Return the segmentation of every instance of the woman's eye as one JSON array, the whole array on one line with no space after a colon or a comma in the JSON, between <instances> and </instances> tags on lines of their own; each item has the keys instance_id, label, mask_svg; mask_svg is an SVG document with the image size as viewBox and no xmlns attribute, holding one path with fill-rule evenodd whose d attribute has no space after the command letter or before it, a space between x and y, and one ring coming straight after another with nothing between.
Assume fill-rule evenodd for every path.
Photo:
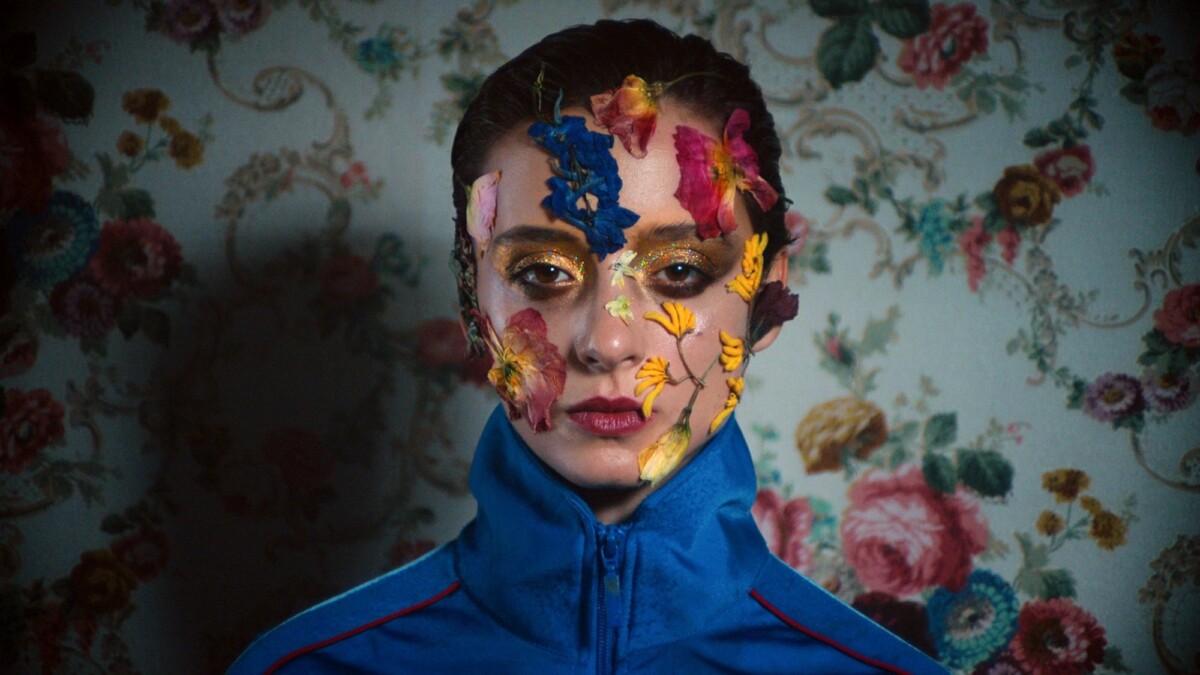
<instances>
[{"instance_id":1,"label":"woman's eye","mask_svg":"<svg viewBox=\"0 0 1200 675\"><path fill-rule=\"evenodd\" d=\"M535 286L550 286L572 281L573 277L563 269L557 266L549 264L536 264L525 268L518 273L518 278L522 283Z\"/></svg>"},{"instance_id":2,"label":"woman's eye","mask_svg":"<svg viewBox=\"0 0 1200 675\"><path fill-rule=\"evenodd\" d=\"M699 294L705 290L711 281L711 277L701 270L689 264L683 263L673 263L659 270L653 277L657 290L667 296L676 298L689 297Z\"/></svg>"}]
</instances>

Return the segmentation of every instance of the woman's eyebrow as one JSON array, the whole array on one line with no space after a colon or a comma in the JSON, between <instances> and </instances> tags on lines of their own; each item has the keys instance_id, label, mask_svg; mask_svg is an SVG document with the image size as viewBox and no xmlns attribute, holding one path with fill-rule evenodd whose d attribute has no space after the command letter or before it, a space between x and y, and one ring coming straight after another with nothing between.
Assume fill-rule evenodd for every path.
<instances>
[{"instance_id":1,"label":"woman's eyebrow","mask_svg":"<svg viewBox=\"0 0 1200 675\"><path fill-rule=\"evenodd\" d=\"M702 240L697 237L697 225L693 223L674 223L658 225L638 237L638 243L685 242L711 244L724 248L733 249L733 242L727 237L723 236L710 238Z\"/></svg>"},{"instance_id":2,"label":"woman's eyebrow","mask_svg":"<svg viewBox=\"0 0 1200 675\"><path fill-rule=\"evenodd\" d=\"M553 243L566 244L577 244L577 238L571 233L555 228L531 225L521 225L512 228L497 236L493 240L492 246L509 246L521 243L536 243L549 244Z\"/></svg>"}]
</instances>

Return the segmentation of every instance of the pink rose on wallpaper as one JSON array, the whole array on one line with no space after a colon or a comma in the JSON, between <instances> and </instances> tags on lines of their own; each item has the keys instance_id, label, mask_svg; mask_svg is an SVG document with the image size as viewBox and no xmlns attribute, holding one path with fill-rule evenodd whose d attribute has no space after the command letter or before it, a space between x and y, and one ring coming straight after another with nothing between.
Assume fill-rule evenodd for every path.
<instances>
[{"instance_id":1,"label":"pink rose on wallpaper","mask_svg":"<svg viewBox=\"0 0 1200 675\"><path fill-rule=\"evenodd\" d=\"M766 541L771 552L790 566L805 574L812 572L813 552L805 541L811 533L814 514L807 497L798 497L785 502L775 490L763 489L758 491L751 513Z\"/></svg>"},{"instance_id":2,"label":"pink rose on wallpaper","mask_svg":"<svg viewBox=\"0 0 1200 675\"><path fill-rule=\"evenodd\" d=\"M457 371L460 380L478 386L488 385L488 373L492 364L491 359L484 357L469 357L466 340L461 325L457 320L446 318L435 318L424 322L417 328L417 355L419 363L430 369L448 369Z\"/></svg>"},{"instance_id":3,"label":"pink rose on wallpaper","mask_svg":"<svg viewBox=\"0 0 1200 675\"><path fill-rule=\"evenodd\" d=\"M904 41L897 62L900 69L911 75L918 88L924 89L930 86L941 91L951 78L960 72L963 64L977 54L986 53L988 46L988 25L986 19L976 14L975 7L967 2L951 6L938 2L931 7L931 24L928 32Z\"/></svg>"},{"instance_id":4,"label":"pink rose on wallpaper","mask_svg":"<svg viewBox=\"0 0 1200 675\"><path fill-rule=\"evenodd\" d=\"M1200 78L1187 67L1179 63L1160 63L1150 68L1144 81L1147 88L1147 111L1154 126L1165 131L1178 131L1185 135L1191 135L1200 129Z\"/></svg>"},{"instance_id":5,"label":"pink rose on wallpaper","mask_svg":"<svg viewBox=\"0 0 1200 675\"><path fill-rule=\"evenodd\" d=\"M981 281L986 273L986 266L983 256L984 248L992 241L992 235L986 231L981 217L973 217L971 226L964 231L959 237L958 242L966 260L966 268L969 288L973 292L978 292Z\"/></svg>"},{"instance_id":6,"label":"pink rose on wallpaper","mask_svg":"<svg viewBox=\"0 0 1200 675\"><path fill-rule=\"evenodd\" d=\"M261 0L219 0L217 7L220 23L223 29L234 35L239 35L251 32L261 27L270 13L270 4Z\"/></svg>"},{"instance_id":7,"label":"pink rose on wallpaper","mask_svg":"<svg viewBox=\"0 0 1200 675\"><path fill-rule=\"evenodd\" d=\"M164 569L169 558L169 548L166 534L160 529L143 529L121 538L112 544L111 549L117 559L132 571L138 580L144 582L152 580Z\"/></svg>"},{"instance_id":8,"label":"pink rose on wallpaper","mask_svg":"<svg viewBox=\"0 0 1200 675\"><path fill-rule=\"evenodd\" d=\"M961 489L952 494L937 493L927 485L919 464L910 463L889 474L877 469L870 470L854 483L848 491L849 503L840 527L846 559L866 588L902 597L913 595L933 586L942 586L957 592L965 585L972 566L972 557L986 549L989 531L976 498Z\"/></svg>"},{"instance_id":9,"label":"pink rose on wallpaper","mask_svg":"<svg viewBox=\"0 0 1200 675\"><path fill-rule=\"evenodd\" d=\"M286 428L272 431L265 436L261 448L264 458L279 467L285 483L294 488L304 490L316 488L330 480L335 461L334 454L316 434L300 428Z\"/></svg>"},{"instance_id":10,"label":"pink rose on wallpaper","mask_svg":"<svg viewBox=\"0 0 1200 675\"><path fill-rule=\"evenodd\" d=\"M1154 326L1169 342L1186 347L1200 347L1200 284L1191 284L1174 289L1168 293L1164 299L1162 307L1154 312Z\"/></svg>"},{"instance_id":11,"label":"pink rose on wallpaper","mask_svg":"<svg viewBox=\"0 0 1200 675\"><path fill-rule=\"evenodd\" d=\"M1082 675L1093 672L1103 661L1107 641L1105 631L1093 615L1063 597L1049 600L1033 600L1022 607L1018 618L1017 631L1009 646L1012 655L1022 668L1022 672L1038 675Z\"/></svg>"},{"instance_id":12,"label":"pink rose on wallpaper","mask_svg":"<svg viewBox=\"0 0 1200 675\"><path fill-rule=\"evenodd\" d=\"M37 453L64 436L64 406L53 399L49 391L43 388L26 391L10 388L4 390L4 413L0 421L0 471L17 474L36 457Z\"/></svg>"},{"instance_id":13,"label":"pink rose on wallpaper","mask_svg":"<svg viewBox=\"0 0 1200 675\"><path fill-rule=\"evenodd\" d=\"M1082 144L1067 148L1055 149L1039 155L1035 160L1035 165L1042 175L1056 184L1064 196L1071 197L1081 193L1095 174L1095 163L1089 146Z\"/></svg>"},{"instance_id":14,"label":"pink rose on wallpaper","mask_svg":"<svg viewBox=\"0 0 1200 675\"><path fill-rule=\"evenodd\" d=\"M117 299L131 295L142 298L152 298L166 289L179 274L182 261L180 247L172 234L157 223L147 218L107 221L100 232L99 248L89 262L89 270L99 286Z\"/></svg>"},{"instance_id":15,"label":"pink rose on wallpaper","mask_svg":"<svg viewBox=\"0 0 1200 675\"><path fill-rule=\"evenodd\" d=\"M160 27L171 40L193 47L204 40L216 35L220 29L215 7L210 0L170 0L163 9Z\"/></svg>"},{"instance_id":16,"label":"pink rose on wallpaper","mask_svg":"<svg viewBox=\"0 0 1200 675\"><path fill-rule=\"evenodd\" d=\"M371 296L378 290L380 285L378 277L372 268L370 261L360 256L352 254L346 254L333 257L326 261L319 274L319 283L323 300L332 305L357 303Z\"/></svg>"},{"instance_id":17,"label":"pink rose on wallpaper","mask_svg":"<svg viewBox=\"0 0 1200 675\"><path fill-rule=\"evenodd\" d=\"M1003 260L1010 266L1014 264L1018 254L1021 237L1016 228L1010 226L998 232L996 238L1001 247L1001 255Z\"/></svg>"},{"instance_id":18,"label":"pink rose on wallpaper","mask_svg":"<svg viewBox=\"0 0 1200 675\"><path fill-rule=\"evenodd\" d=\"M30 370L36 361L38 352L38 335L26 325L17 320L6 318L0 319L0 378L7 378L22 374Z\"/></svg>"},{"instance_id":19,"label":"pink rose on wallpaper","mask_svg":"<svg viewBox=\"0 0 1200 675\"><path fill-rule=\"evenodd\" d=\"M53 191L52 179L66 171L70 165L71 155L60 123L53 117L43 112L32 116L0 115L0 212L15 207L33 213L39 213L46 208Z\"/></svg>"},{"instance_id":20,"label":"pink rose on wallpaper","mask_svg":"<svg viewBox=\"0 0 1200 675\"><path fill-rule=\"evenodd\" d=\"M120 301L102 289L89 277L85 275L73 278L56 286L51 293L49 300L52 313L69 335L82 338L98 338L107 334L116 324L117 315L121 305Z\"/></svg>"},{"instance_id":21,"label":"pink rose on wallpaper","mask_svg":"<svg viewBox=\"0 0 1200 675\"><path fill-rule=\"evenodd\" d=\"M812 221L796 210L788 210L785 215L785 225L792 240L788 245L786 251L789 256L798 256L804 251L811 231Z\"/></svg>"}]
</instances>

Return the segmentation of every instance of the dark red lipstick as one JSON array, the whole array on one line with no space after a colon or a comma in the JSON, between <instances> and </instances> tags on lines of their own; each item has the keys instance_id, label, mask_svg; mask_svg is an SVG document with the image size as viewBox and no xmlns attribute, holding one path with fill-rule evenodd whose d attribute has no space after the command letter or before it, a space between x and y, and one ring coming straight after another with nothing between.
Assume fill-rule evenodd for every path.
<instances>
[{"instance_id":1,"label":"dark red lipstick","mask_svg":"<svg viewBox=\"0 0 1200 675\"><path fill-rule=\"evenodd\" d=\"M647 422L641 415L641 403L634 399L626 397L611 399L603 397L593 397L574 405L567 410L568 416L574 423L584 430L594 435L615 437L632 434L642 428Z\"/></svg>"}]
</instances>

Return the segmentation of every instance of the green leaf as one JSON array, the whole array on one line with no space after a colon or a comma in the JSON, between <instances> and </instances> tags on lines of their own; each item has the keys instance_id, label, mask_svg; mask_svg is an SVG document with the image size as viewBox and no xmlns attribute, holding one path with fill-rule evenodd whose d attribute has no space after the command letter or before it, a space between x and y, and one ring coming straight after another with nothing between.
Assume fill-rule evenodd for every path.
<instances>
[{"instance_id":1,"label":"green leaf","mask_svg":"<svg viewBox=\"0 0 1200 675\"><path fill-rule=\"evenodd\" d=\"M956 413L940 413L932 416L926 421L923 432L923 439L925 447L930 450L935 450L946 446L954 442L957 436L957 420Z\"/></svg>"},{"instance_id":2,"label":"green leaf","mask_svg":"<svg viewBox=\"0 0 1200 675\"><path fill-rule=\"evenodd\" d=\"M119 211L116 217L125 219L146 218L155 218L154 200L148 191L139 188L120 190L116 195Z\"/></svg>"},{"instance_id":3,"label":"green leaf","mask_svg":"<svg viewBox=\"0 0 1200 675\"><path fill-rule=\"evenodd\" d=\"M1055 138L1045 130L1040 128L1035 128L1026 133L1023 143L1032 148L1037 148L1049 145L1055 142Z\"/></svg>"},{"instance_id":4,"label":"green leaf","mask_svg":"<svg viewBox=\"0 0 1200 675\"><path fill-rule=\"evenodd\" d=\"M170 322L166 314L160 310L150 307L143 307L141 331L150 341L160 345L168 345L170 338Z\"/></svg>"},{"instance_id":5,"label":"green leaf","mask_svg":"<svg viewBox=\"0 0 1200 675\"><path fill-rule=\"evenodd\" d=\"M931 13L929 3L925 0L883 0L879 4L872 6L874 16L881 29L892 36L902 39L913 38L929 30Z\"/></svg>"},{"instance_id":6,"label":"green leaf","mask_svg":"<svg viewBox=\"0 0 1200 675\"><path fill-rule=\"evenodd\" d=\"M850 188L838 185L832 185L825 191L825 197L831 202L837 205L844 206L857 203L859 200L858 195Z\"/></svg>"},{"instance_id":7,"label":"green leaf","mask_svg":"<svg viewBox=\"0 0 1200 675\"><path fill-rule=\"evenodd\" d=\"M835 88L840 88L844 83L860 81L873 66L880 51L878 39L872 31L869 19L864 16L857 18L848 18L837 23L826 30L820 37L817 52L817 65L822 76Z\"/></svg>"},{"instance_id":8,"label":"green leaf","mask_svg":"<svg viewBox=\"0 0 1200 675\"><path fill-rule=\"evenodd\" d=\"M1017 532L1014 536L1017 540L1022 553L1022 568L1040 568L1049 563L1049 552L1047 547L1042 544L1034 544L1027 534Z\"/></svg>"},{"instance_id":9,"label":"green leaf","mask_svg":"<svg viewBox=\"0 0 1200 675\"><path fill-rule=\"evenodd\" d=\"M930 453L924 456L922 462L922 470L927 484L934 490L944 494L954 493L957 483L953 461L943 455Z\"/></svg>"},{"instance_id":10,"label":"green leaf","mask_svg":"<svg viewBox=\"0 0 1200 675\"><path fill-rule=\"evenodd\" d=\"M856 17L866 12L868 8L867 0L810 0L810 5L816 15L826 18Z\"/></svg>"},{"instance_id":11,"label":"green leaf","mask_svg":"<svg viewBox=\"0 0 1200 675\"><path fill-rule=\"evenodd\" d=\"M1109 646L1104 650L1103 663L1103 669L1119 673L1130 673L1134 672L1124 663L1123 654L1120 648L1115 646Z\"/></svg>"},{"instance_id":12,"label":"green leaf","mask_svg":"<svg viewBox=\"0 0 1200 675\"><path fill-rule=\"evenodd\" d=\"M1011 491L1014 471L1010 462L998 452L991 450L966 450L959 453L958 464L958 479L967 487L984 497L1003 497Z\"/></svg>"},{"instance_id":13,"label":"green leaf","mask_svg":"<svg viewBox=\"0 0 1200 675\"><path fill-rule=\"evenodd\" d=\"M886 345L896 340L897 334L895 327L900 315L897 307L893 306L888 309L886 317L882 319L870 319L864 328L863 335L859 345L859 356L865 356L877 353L886 353Z\"/></svg>"},{"instance_id":14,"label":"green leaf","mask_svg":"<svg viewBox=\"0 0 1200 675\"><path fill-rule=\"evenodd\" d=\"M1075 581L1072 574L1068 569L1040 569L1033 575L1035 584L1038 590L1036 596L1047 600L1057 598L1072 598L1076 596Z\"/></svg>"},{"instance_id":15,"label":"green leaf","mask_svg":"<svg viewBox=\"0 0 1200 675\"><path fill-rule=\"evenodd\" d=\"M34 84L38 101L44 108L65 120L74 121L86 120L92 113L95 96L95 91L92 85L79 74L69 71L47 70L36 70L34 74Z\"/></svg>"},{"instance_id":16,"label":"green leaf","mask_svg":"<svg viewBox=\"0 0 1200 675\"><path fill-rule=\"evenodd\" d=\"M994 112L997 104L996 99L992 92L986 89L979 89L976 94L975 99L980 111L986 114L990 114Z\"/></svg>"}]
</instances>

